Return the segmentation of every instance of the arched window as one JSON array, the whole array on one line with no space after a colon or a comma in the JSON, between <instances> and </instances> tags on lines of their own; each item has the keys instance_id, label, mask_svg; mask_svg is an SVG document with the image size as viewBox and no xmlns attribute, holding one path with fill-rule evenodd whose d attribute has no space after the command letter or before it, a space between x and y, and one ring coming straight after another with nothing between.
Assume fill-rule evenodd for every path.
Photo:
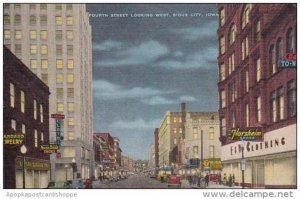
<instances>
[{"instance_id":1,"label":"arched window","mask_svg":"<svg viewBox=\"0 0 300 199\"><path fill-rule=\"evenodd\" d=\"M229 43L231 44L235 41L236 33L236 28L235 24L233 24L230 29L229 38Z\"/></svg>"},{"instance_id":2,"label":"arched window","mask_svg":"<svg viewBox=\"0 0 300 199\"><path fill-rule=\"evenodd\" d=\"M287 49L286 47L287 53L294 53L296 52L295 47L295 43L296 43L295 39L295 35L294 32L292 28L290 28L287 33L286 37L288 38L286 38L287 44Z\"/></svg>"},{"instance_id":3,"label":"arched window","mask_svg":"<svg viewBox=\"0 0 300 199\"><path fill-rule=\"evenodd\" d=\"M21 23L21 16L19 15L15 15L14 18L14 25L20 25Z\"/></svg>"},{"instance_id":4,"label":"arched window","mask_svg":"<svg viewBox=\"0 0 300 199\"><path fill-rule=\"evenodd\" d=\"M251 7L251 5L250 4L246 4L246 5L243 12L242 19L242 28L243 28L248 24L249 20L249 15Z\"/></svg>"},{"instance_id":5,"label":"arched window","mask_svg":"<svg viewBox=\"0 0 300 199\"><path fill-rule=\"evenodd\" d=\"M277 53L276 56L277 54L276 59L277 64L279 60L282 60L283 56L283 49L282 40L280 37L277 42L276 46L277 50L276 48L277 52L276 50Z\"/></svg>"},{"instance_id":6,"label":"arched window","mask_svg":"<svg viewBox=\"0 0 300 199\"><path fill-rule=\"evenodd\" d=\"M276 72L276 68L275 55L275 49L274 45L271 45L269 52L269 62L271 74L274 74Z\"/></svg>"},{"instance_id":7,"label":"arched window","mask_svg":"<svg viewBox=\"0 0 300 199\"><path fill-rule=\"evenodd\" d=\"M220 15L219 20L220 20L219 23L220 21L220 26L223 26L225 23L225 9L223 8L221 8L220 11L219 17Z\"/></svg>"}]
</instances>

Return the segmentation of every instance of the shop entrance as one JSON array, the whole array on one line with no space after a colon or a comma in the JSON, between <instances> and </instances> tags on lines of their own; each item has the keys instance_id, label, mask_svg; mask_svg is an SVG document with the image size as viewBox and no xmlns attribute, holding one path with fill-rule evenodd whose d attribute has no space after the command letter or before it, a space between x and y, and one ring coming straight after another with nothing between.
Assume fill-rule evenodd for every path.
<instances>
[{"instance_id":1,"label":"shop entrance","mask_svg":"<svg viewBox=\"0 0 300 199\"><path fill-rule=\"evenodd\" d=\"M254 170L253 175L254 173L253 180L253 187L256 188L263 188L265 184L265 167L264 162L258 162L254 163Z\"/></svg>"}]
</instances>

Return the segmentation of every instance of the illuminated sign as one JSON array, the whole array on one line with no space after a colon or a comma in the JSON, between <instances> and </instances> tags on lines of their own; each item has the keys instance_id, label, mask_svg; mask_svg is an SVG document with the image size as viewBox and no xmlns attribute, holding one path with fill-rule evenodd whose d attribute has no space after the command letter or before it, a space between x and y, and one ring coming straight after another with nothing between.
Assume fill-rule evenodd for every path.
<instances>
[{"instance_id":1,"label":"illuminated sign","mask_svg":"<svg viewBox=\"0 0 300 199\"><path fill-rule=\"evenodd\" d=\"M41 170L48 171L50 168L50 164L47 162L42 160L34 159L25 159L25 168L29 170ZM18 169L22 169L23 164L23 160L21 158L17 158L16 161L16 168Z\"/></svg>"},{"instance_id":2,"label":"illuminated sign","mask_svg":"<svg viewBox=\"0 0 300 199\"><path fill-rule=\"evenodd\" d=\"M20 145L24 142L25 136L24 134L4 134L4 145Z\"/></svg>"},{"instance_id":3,"label":"illuminated sign","mask_svg":"<svg viewBox=\"0 0 300 199\"><path fill-rule=\"evenodd\" d=\"M220 158L217 158L213 159L205 159L203 162L203 167L208 168L211 170L221 170L222 168L222 163Z\"/></svg>"},{"instance_id":4,"label":"illuminated sign","mask_svg":"<svg viewBox=\"0 0 300 199\"><path fill-rule=\"evenodd\" d=\"M251 127L253 128L248 128L244 129L236 128L230 130L229 137L232 140L237 140L254 141L263 141L263 135L262 128L260 127Z\"/></svg>"},{"instance_id":5,"label":"illuminated sign","mask_svg":"<svg viewBox=\"0 0 300 199\"><path fill-rule=\"evenodd\" d=\"M57 119L56 120L56 141L57 145L60 145L61 143L61 120Z\"/></svg>"},{"instance_id":6,"label":"illuminated sign","mask_svg":"<svg viewBox=\"0 0 300 199\"><path fill-rule=\"evenodd\" d=\"M65 117L65 115L59 114L51 114L51 118L60 119L64 119Z\"/></svg>"},{"instance_id":7,"label":"illuminated sign","mask_svg":"<svg viewBox=\"0 0 300 199\"><path fill-rule=\"evenodd\" d=\"M41 145L41 150L43 150L43 152L48 154L52 153L56 153L59 147L59 146L55 144L51 144L49 145Z\"/></svg>"},{"instance_id":8,"label":"illuminated sign","mask_svg":"<svg viewBox=\"0 0 300 199\"><path fill-rule=\"evenodd\" d=\"M296 54L294 53L288 53L284 58L279 60L278 63L278 67L281 68L295 68L297 67Z\"/></svg>"}]
</instances>

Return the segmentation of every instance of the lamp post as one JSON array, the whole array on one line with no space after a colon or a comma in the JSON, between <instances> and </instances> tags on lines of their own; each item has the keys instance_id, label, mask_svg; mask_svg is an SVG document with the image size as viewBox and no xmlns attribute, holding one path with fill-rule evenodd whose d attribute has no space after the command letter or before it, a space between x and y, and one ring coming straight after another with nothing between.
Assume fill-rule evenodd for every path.
<instances>
[{"instance_id":1,"label":"lamp post","mask_svg":"<svg viewBox=\"0 0 300 199\"><path fill-rule=\"evenodd\" d=\"M74 180L76 176L75 173L76 171L77 173L76 162L75 158L72 158L72 164L73 174L73 178Z\"/></svg>"},{"instance_id":2,"label":"lamp post","mask_svg":"<svg viewBox=\"0 0 300 199\"><path fill-rule=\"evenodd\" d=\"M68 165L66 163L65 167L66 173L66 182L67 180L67 173Z\"/></svg>"},{"instance_id":3,"label":"lamp post","mask_svg":"<svg viewBox=\"0 0 300 199\"><path fill-rule=\"evenodd\" d=\"M241 142L242 157L241 162L242 177L242 189L244 189L244 173L246 165L245 164L244 153L244 149L245 143L243 139Z\"/></svg>"},{"instance_id":4,"label":"lamp post","mask_svg":"<svg viewBox=\"0 0 300 199\"><path fill-rule=\"evenodd\" d=\"M27 149L25 145L22 145L20 149L20 151L23 155L23 162L22 166L23 174L23 189L25 189L25 156L27 152Z\"/></svg>"}]
</instances>

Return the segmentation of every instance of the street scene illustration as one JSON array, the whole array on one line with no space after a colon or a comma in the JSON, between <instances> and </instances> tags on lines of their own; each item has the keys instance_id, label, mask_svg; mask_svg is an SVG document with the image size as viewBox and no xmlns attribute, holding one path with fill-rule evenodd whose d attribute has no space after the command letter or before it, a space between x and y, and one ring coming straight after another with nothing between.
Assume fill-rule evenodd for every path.
<instances>
[{"instance_id":1,"label":"street scene illustration","mask_svg":"<svg viewBox=\"0 0 300 199\"><path fill-rule=\"evenodd\" d=\"M297 138L296 134L297 106L297 60L296 53L297 5L290 3L272 4L239 3L173 4L122 4L20 3L3 3L3 189L203 189L297 189Z\"/></svg>"}]
</instances>

